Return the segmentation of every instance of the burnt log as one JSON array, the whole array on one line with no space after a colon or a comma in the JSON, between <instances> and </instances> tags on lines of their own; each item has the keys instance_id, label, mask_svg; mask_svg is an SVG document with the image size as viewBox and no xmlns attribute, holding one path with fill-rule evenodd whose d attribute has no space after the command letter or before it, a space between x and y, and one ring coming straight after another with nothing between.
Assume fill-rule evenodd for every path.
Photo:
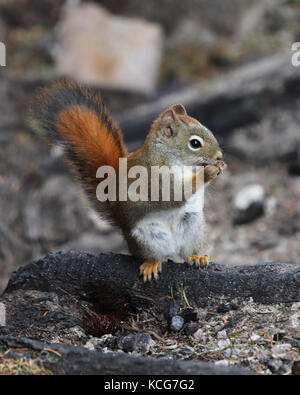
<instances>
[{"instance_id":1,"label":"burnt log","mask_svg":"<svg viewBox=\"0 0 300 395\"><path fill-rule=\"evenodd\" d=\"M207 269L198 269L185 263L168 262L163 264L163 269L159 279L145 284L138 275L138 262L128 255L106 254L95 255L83 252L70 251L49 254L44 258L20 268L11 277L4 294L8 294L18 289L54 292L58 294L67 293L82 300L86 300L93 303L97 300L100 310L107 312L115 312L124 311L124 305L128 311L135 311L139 308L155 307L161 309L165 299L172 294L175 299L181 299L183 294L192 306L204 306L210 299L226 297L253 298L254 302L265 303L271 303L292 302L300 300L300 266L289 264L272 262L249 265L232 266L221 264L210 263Z\"/></svg>"},{"instance_id":2,"label":"burnt log","mask_svg":"<svg viewBox=\"0 0 300 395\"><path fill-rule=\"evenodd\" d=\"M251 375L256 374L250 370L233 367L227 367L217 366L211 363L195 361L187 361L167 359L157 359L150 357L135 357L127 354L113 353L104 353L100 351L90 351L84 347L61 344L46 344L35 340L22 337L4 336L0 336L0 350L14 349L15 350L27 348L29 351L21 351L22 356L31 351L42 352L39 357L46 369L50 369L54 374L73 375L83 374L108 375ZM5 357L10 357L7 353Z\"/></svg>"}]
</instances>

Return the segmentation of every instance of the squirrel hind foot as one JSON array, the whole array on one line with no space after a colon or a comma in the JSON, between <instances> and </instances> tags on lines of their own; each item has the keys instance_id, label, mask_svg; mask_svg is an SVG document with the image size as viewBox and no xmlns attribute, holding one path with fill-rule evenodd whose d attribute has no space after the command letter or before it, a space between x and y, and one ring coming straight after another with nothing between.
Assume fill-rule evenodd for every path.
<instances>
[{"instance_id":1,"label":"squirrel hind foot","mask_svg":"<svg viewBox=\"0 0 300 395\"><path fill-rule=\"evenodd\" d=\"M140 275L143 275L143 280L144 282L151 281L153 274L154 279L158 279L158 273L161 272L162 268L162 262L160 261L152 261L150 262L146 262L141 265L140 264L139 270L140 268Z\"/></svg>"},{"instance_id":2,"label":"squirrel hind foot","mask_svg":"<svg viewBox=\"0 0 300 395\"><path fill-rule=\"evenodd\" d=\"M193 255L189 256L187 260L189 264L195 264L196 267L201 268L206 268L209 264L209 255L205 254L207 255L200 255L202 256L197 255Z\"/></svg>"}]
</instances>

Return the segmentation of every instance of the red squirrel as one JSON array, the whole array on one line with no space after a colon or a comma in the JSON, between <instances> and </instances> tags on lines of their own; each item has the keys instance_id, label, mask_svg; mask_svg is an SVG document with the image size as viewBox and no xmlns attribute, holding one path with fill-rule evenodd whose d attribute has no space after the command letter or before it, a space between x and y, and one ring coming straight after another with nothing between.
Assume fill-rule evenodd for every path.
<instances>
[{"instance_id":1,"label":"red squirrel","mask_svg":"<svg viewBox=\"0 0 300 395\"><path fill-rule=\"evenodd\" d=\"M203 191L208 183L222 173L226 167L220 147L212 132L195 119L187 115L186 109L180 104L176 104L163 111L153 123L143 145L134 152L128 153L119 127L113 119L97 90L84 87L70 81L60 81L44 89L37 95L33 113L50 141L61 144L64 149L66 160L70 163L77 178L86 191L93 206L103 216L121 229L132 255L142 262L140 272L145 282L157 277L161 270L163 261L181 259L200 267L206 266L210 259L206 253L205 222L203 212ZM122 157L127 160L127 171L138 165L149 169L154 166L200 166L203 171L204 179L201 187L195 187L196 172L192 173L193 194L177 202L173 197L168 200L149 201L115 200L100 201L95 197L100 180L96 176L97 170L103 166L111 166L118 176L119 170L119 161ZM117 176L116 189L120 187Z\"/></svg>"}]
</instances>

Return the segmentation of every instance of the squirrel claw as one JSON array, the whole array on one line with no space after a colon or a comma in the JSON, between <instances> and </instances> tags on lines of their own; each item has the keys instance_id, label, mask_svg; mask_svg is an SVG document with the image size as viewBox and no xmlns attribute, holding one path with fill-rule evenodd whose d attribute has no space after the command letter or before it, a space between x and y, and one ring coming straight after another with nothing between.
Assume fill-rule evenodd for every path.
<instances>
[{"instance_id":1,"label":"squirrel claw","mask_svg":"<svg viewBox=\"0 0 300 395\"><path fill-rule=\"evenodd\" d=\"M208 256L207 254L202 256L196 255L192 255L188 257L188 263L193 264L195 264L196 267L201 268L205 268L208 266L209 262L209 254Z\"/></svg>"},{"instance_id":2,"label":"squirrel claw","mask_svg":"<svg viewBox=\"0 0 300 395\"><path fill-rule=\"evenodd\" d=\"M223 171L227 168L227 164L223 161L221 160L216 163L218 164L216 164L219 170L219 171L218 175L223 174Z\"/></svg>"},{"instance_id":3,"label":"squirrel claw","mask_svg":"<svg viewBox=\"0 0 300 395\"><path fill-rule=\"evenodd\" d=\"M151 281L152 277L152 273L154 278L154 279L158 279L158 272L161 272L162 268L162 263L159 261L153 261L151 262L146 262L141 265L140 264L139 270L140 268L140 275L143 275L143 280L144 282Z\"/></svg>"}]
</instances>

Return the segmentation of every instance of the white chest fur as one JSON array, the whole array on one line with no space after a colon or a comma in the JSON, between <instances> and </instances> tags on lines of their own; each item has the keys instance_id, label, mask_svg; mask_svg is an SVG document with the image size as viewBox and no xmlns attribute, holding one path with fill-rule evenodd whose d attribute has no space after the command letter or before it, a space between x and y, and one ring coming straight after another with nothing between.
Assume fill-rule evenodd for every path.
<instances>
[{"instance_id":1,"label":"white chest fur","mask_svg":"<svg viewBox=\"0 0 300 395\"><path fill-rule=\"evenodd\" d=\"M204 220L203 216L204 194L204 188L200 188L198 192L191 197L185 204L178 208L158 211L149 214L139 221L133 229L131 234L152 259L163 261L168 259L177 260L186 260L189 255L200 253L203 239L203 232Z\"/></svg>"}]
</instances>

